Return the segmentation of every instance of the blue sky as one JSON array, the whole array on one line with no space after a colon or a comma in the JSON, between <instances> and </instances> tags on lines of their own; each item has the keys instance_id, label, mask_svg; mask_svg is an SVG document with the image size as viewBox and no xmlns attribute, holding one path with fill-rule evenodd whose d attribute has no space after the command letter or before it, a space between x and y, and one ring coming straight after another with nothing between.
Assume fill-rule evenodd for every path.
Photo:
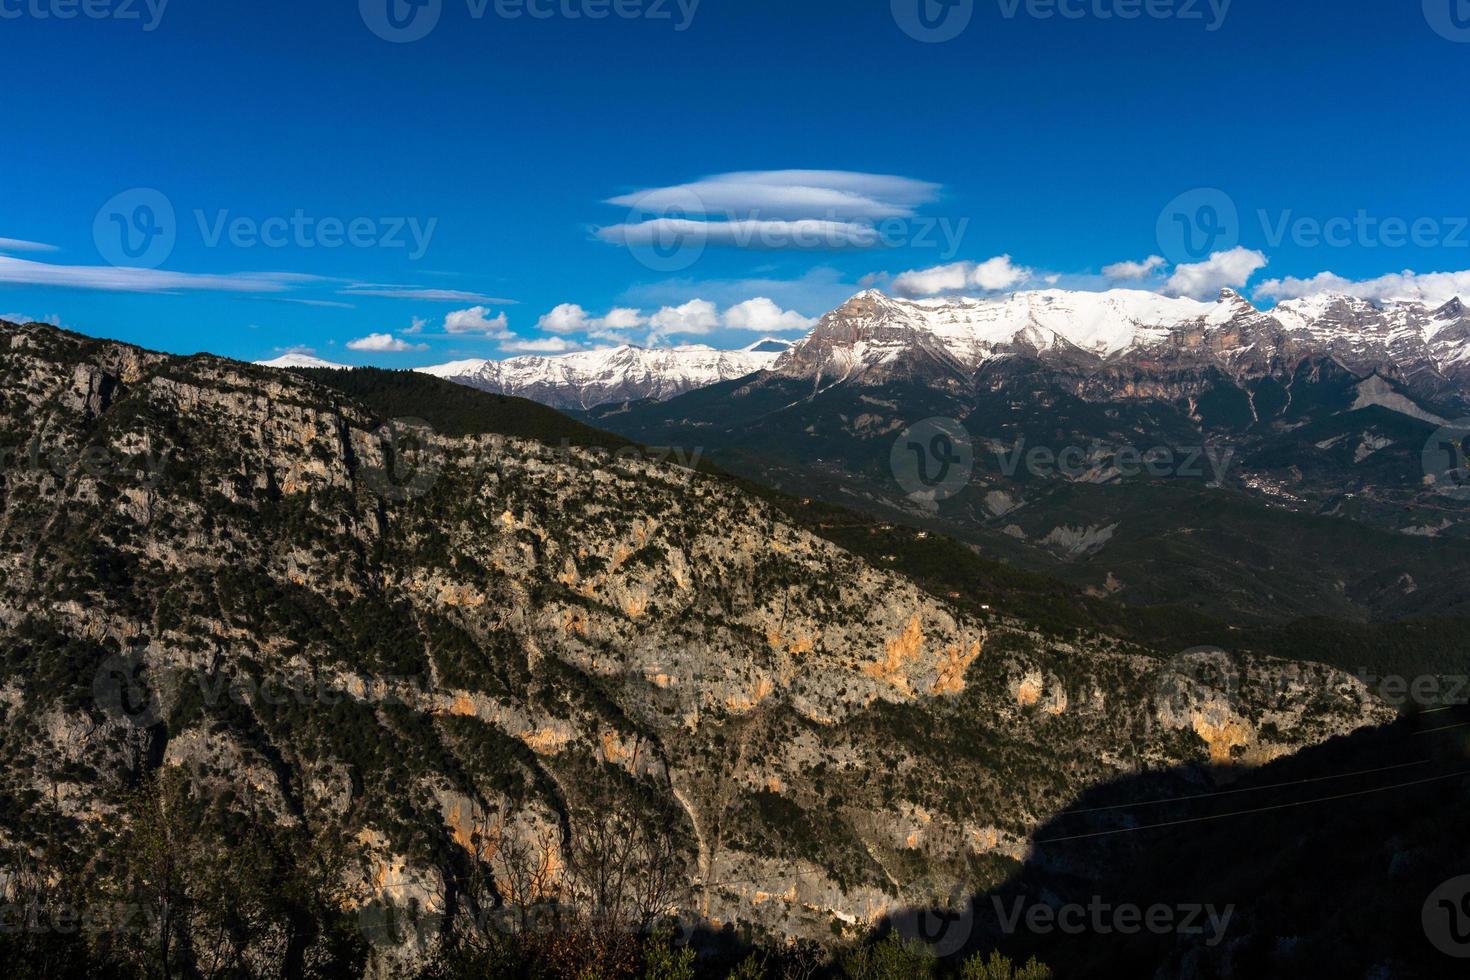
<instances>
[{"instance_id":1,"label":"blue sky","mask_svg":"<svg viewBox=\"0 0 1470 980\"><path fill-rule=\"evenodd\" d=\"M745 344L770 331L791 333L868 284L913 296L1036 287L1125 285L1200 296L1234 284L1264 304L1328 285L1374 295L1441 299L1470 285L1470 262L1470 203L1463 95L1470 82L1470 4L1463 0L1213 0L500 0L334 0L0 0L0 46L8 87L0 112L0 315L20 314L165 350L263 359L300 346L336 361L404 366L618 342Z\"/></svg>"}]
</instances>

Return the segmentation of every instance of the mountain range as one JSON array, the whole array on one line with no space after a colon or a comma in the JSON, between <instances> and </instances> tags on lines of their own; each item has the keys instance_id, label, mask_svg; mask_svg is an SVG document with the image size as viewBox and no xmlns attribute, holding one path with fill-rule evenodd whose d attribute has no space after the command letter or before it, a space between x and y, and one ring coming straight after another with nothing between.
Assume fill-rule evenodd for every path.
<instances>
[{"instance_id":1,"label":"mountain range","mask_svg":"<svg viewBox=\"0 0 1470 980\"><path fill-rule=\"evenodd\" d=\"M827 315L768 370L657 402L607 405L584 414L590 422L646 444L697 446L718 465L764 484L940 531L970 542L989 556L1072 581L1077 587L1144 605L1179 604L1233 622L1288 622L1308 615L1367 621L1470 610L1460 539L1468 536L1462 418L1470 412L1466 370L1470 331L1462 304L1376 303L1344 296L1320 296L1261 311L1232 290L1210 303L1129 290L1085 293L1052 290L976 300L901 300L868 290ZM914 444L926 453L934 433L916 439L914 426L944 425L944 438L962 449L947 486L933 489L915 482Z\"/></svg>"},{"instance_id":2,"label":"mountain range","mask_svg":"<svg viewBox=\"0 0 1470 980\"><path fill-rule=\"evenodd\" d=\"M607 403L646 399L665 400L695 389L770 369L790 346L788 342L767 337L739 350L721 351L701 344L652 349L627 345L555 356L522 356L501 361L480 359L460 361L417 369L421 372L489 392L525 397L558 408L588 409Z\"/></svg>"}]
</instances>

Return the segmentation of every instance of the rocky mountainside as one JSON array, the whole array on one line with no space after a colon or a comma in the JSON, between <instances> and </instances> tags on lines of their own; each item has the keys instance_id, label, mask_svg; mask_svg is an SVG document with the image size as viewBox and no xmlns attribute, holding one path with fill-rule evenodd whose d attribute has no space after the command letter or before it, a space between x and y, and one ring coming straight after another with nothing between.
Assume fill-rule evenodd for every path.
<instances>
[{"instance_id":1,"label":"rocky mountainside","mask_svg":"<svg viewBox=\"0 0 1470 980\"><path fill-rule=\"evenodd\" d=\"M554 356L525 356L502 360L467 360L419 369L423 372L485 391L526 397L554 407L585 409L609 403L647 399L664 400L694 389L746 376L771 367L789 346L789 342L767 338L739 350L723 351L701 345L649 349L629 345Z\"/></svg>"},{"instance_id":2,"label":"rocky mountainside","mask_svg":"<svg viewBox=\"0 0 1470 980\"><path fill-rule=\"evenodd\" d=\"M338 871L348 907L407 906L453 918L491 831L499 849L544 847L554 882L609 808L597 786L667 831L687 913L793 936L857 932L894 910L992 886L1021 867L1034 832L1089 786L1147 770L1185 766L1197 787L1394 715L1356 679L1325 666L1206 651L1157 650L1080 629L1061 630L954 603L784 520L776 507L722 477L690 471L671 453L543 442L493 431L501 398L451 433L382 417L318 380L205 356L174 358L41 326L4 325L0 344L0 428L11 451L0 491L0 741L0 850L102 854L132 819L118 800L159 766L184 776L224 836L256 824L337 833L347 842ZM370 934L383 969L424 953Z\"/></svg>"}]
</instances>

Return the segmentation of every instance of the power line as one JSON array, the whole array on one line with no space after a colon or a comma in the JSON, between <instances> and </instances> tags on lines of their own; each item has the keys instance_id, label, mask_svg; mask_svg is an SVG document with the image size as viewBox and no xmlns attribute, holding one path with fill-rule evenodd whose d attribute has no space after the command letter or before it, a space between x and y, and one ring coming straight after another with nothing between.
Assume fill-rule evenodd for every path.
<instances>
[{"instance_id":1,"label":"power line","mask_svg":"<svg viewBox=\"0 0 1470 980\"><path fill-rule=\"evenodd\" d=\"M1285 804L1272 805L1227 813L1168 821L1138 827L1124 828L1032 841L1037 845L1108 836L1124 833L1135 832L1210 821L1231 817L1278 811L1295 807L1370 795L1470 775L1470 769L1461 772L1422 779L1388 786Z\"/></svg>"},{"instance_id":2,"label":"power line","mask_svg":"<svg viewBox=\"0 0 1470 980\"><path fill-rule=\"evenodd\" d=\"M1427 764L1433 760L1425 759L1419 761L1345 773L1306 778L1278 783L1201 793L1170 798L1087 808L1059 811L1056 816L1126 809L1246 793L1377 773Z\"/></svg>"}]
</instances>

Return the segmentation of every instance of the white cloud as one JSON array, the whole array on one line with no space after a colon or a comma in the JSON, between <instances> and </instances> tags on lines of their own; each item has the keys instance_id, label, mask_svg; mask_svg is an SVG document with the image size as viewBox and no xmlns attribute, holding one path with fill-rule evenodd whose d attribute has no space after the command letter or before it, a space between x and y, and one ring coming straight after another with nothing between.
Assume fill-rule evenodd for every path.
<instances>
[{"instance_id":1,"label":"white cloud","mask_svg":"<svg viewBox=\"0 0 1470 980\"><path fill-rule=\"evenodd\" d=\"M466 309L455 311L446 315L444 322L445 331L450 334L481 334L499 337L508 333L508 317L503 311L491 318L489 308L483 306L477 306ZM422 327L422 321L415 320L415 327Z\"/></svg>"},{"instance_id":2,"label":"white cloud","mask_svg":"<svg viewBox=\"0 0 1470 980\"><path fill-rule=\"evenodd\" d=\"M1147 278L1157 270L1161 269L1167 265L1167 260L1160 256L1152 255L1142 261L1124 261L1105 266L1102 270L1102 275L1110 279L1128 281L1135 281Z\"/></svg>"},{"instance_id":3,"label":"white cloud","mask_svg":"<svg viewBox=\"0 0 1470 980\"><path fill-rule=\"evenodd\" d=\"M935 200L940 186L904 177L829 170L782 170L722 174L679 185L649 189L613 198L607 203L646 213L663 214L719 215L734 219L763 215L769 219L795 219L819 216L834 219L877 219L914 216L916 206Z\"/></svg>"},{"instance_id":4,"label":"white cloud","mask_svg":"<svg viewBox=\"0 0 1470 980\"><path fill-rule=\"evenodd\" d=\"M541 317L537 324L537 328L551 333L566 334L585 332L592 329L588 314L580 305L567 303L559 305Z\"/></svg>"},{"instance_id":5,"label":"white cloud","mask_svg":"<svg viewBox=\"0 0 1470 980\"><path fill-rule=\"evenodd\" d=\"M1402 272L1360 281L1353 281L1330 272L1324 272L1308 279L1289 277L1264 281L1255 291L1256 297L1280 300L1293 299L1325 292L1335 292L1381 302L1414 301L1437 307L1453 299L1470 297L1470 271L1426 273L1421 274L1408 269Z\"/></svg>"},{"instance_id":6,"label":"white cloud","mask_svg":"<svg viewBox=\"0 0 1470 980\"><path fill-rule=\"evenodd\" d=\"M1001 255L980 263L960 262L902 273L893 280L892 289L899 295L911 297L923 297L974 289L990 292L1011 289L1030 279L1034 274L1032 269L1015 265L1010 255Z\"/></svg>"},{"instance_id":7,"label":"white cloud","mask_svg":"<svg viewBox=\"0 0 1470 980\"><path fill-rule=\"evenodd\" d=\"M695 299L677 307L665 307L649 318L650 334L650 345L672 335L703 335L711 332L721 325L716 305L703 299Z\"/></svg>"},{"instance_id":8,"label":"white cloud","mask_svg":"<svg viewBox=\"0 0 1470 980\"><path fill-rule=\"evenodd\" d=\"M347 343L348 348L355 351L396 353L428 349L428 344L411 344L395 337L390 333L371 334L366 337L355 339Z\"/></svg>"},{"instance_id":9,"label":"white cloud","mask_svg":"<svg viewBox=\"0 0 1470 980\"><path fill-rule=\"evenodd\" d=\"M971 277L973 284L986 291L995 291L1013 288L1031 277L1033 273L1031 269L1015 266L1009 255L1002 255L980 263L974 270Z\"/></svg>"},{"instance_id":10,"label":"white cloud","mask_svg":"<svg viewBox=\"0 0 1470 980\"><path fill-rule=\"evenodd\" d=\"M769 298L758 297L730 307L722 317L726 328L764 334L802 331L809 329L816 322L794 311L783 310Z\"/></svg>"},{"instance_id":11,"label":"white cloud","mask_svg":"<svg viewBox=\"0 0 1470 980\"><path fill-rule=\"evenodd\" d=\"M1268 260L1262 252L1238 246L1228 251L1215 253L1203 262L1176 266L1171 276L1161 289L1165 294L1202 299L1213 299L1225 287L1242 288L1255 273L1268 264Z\"/></svg>"},{"instance_id":12,"label":"white cloud","mask_svg":"<svg viewBox=\"0 0 1470 980\"><path fill-rule=\"evenodd\" d=\"M532 354L555 354L564 353L580 349L580 345L561 337L512 340L501 344L501 349L509 353Z\"/></svg>"},{"instance_id":13,"label":"white cloud","mask_svg":"<svg viewBox=\"0 0 1470 980\"><path fill-rule=\"evenodd\" d=\"M644 322L640 309L626 308L614 308L600 321L598 329L607 330L623 330L636 328Z\"/></svg>"},{"instance_id":14,"label":"white cloud","mask_svg":"<svg viewBox=\"0 0 1470 980\"><path fill-rule=\"evenodd\" d=\"M562 335L580 333L600 334L640 327L646 322L640 310L632 308L615 308L603 317L592 317L581 305L568 303L559 305L539 319L537 327L544 331Z\"/></svg>"},{"instance_id":15,"label":"white cloud","mask_svg":"<svg viewBox=\"0 0 1470 980\"><path fill-rule=\"evenodd\" d=\"M27 251L50 252L59 251L59 247L49 244L18 239L0 237L0 251L10 252L19 251Z\"/></svg>"},{"instance_id":16,"label":"white cloud","mask_svg":"<svg viewBox=\"0 0 1470 980\"><path fill-rule=\"evenodd\" d=\"M673 337L706 335L720 329L762 333L790 332L808 329L814 321L794 311L785 310L766 296L735 303L721 314L717 304L699 297L677 305L666 305L646 318L640 309L628 307L613 308L605 316L594 316L578 304L568 303L557 306L538 321L537 329L560 336L585 334L588 339L621 345L634 342L629 331L647 327L649 331L645 344L652 347Z\"/></svg>"},{"instance_id":17,"label":"white cloud","mask_svg":"<svg viewBox=\"0 0 1470 980\"><path fill-rule=\"evenodd\" d=\"M290 273L194 274L151 269L105 266L62 266L0 255L0 282L136 293L154 293L175 291L280 292L299 284L319 281L319 277Z\"/></svg>"}]
</instances>

